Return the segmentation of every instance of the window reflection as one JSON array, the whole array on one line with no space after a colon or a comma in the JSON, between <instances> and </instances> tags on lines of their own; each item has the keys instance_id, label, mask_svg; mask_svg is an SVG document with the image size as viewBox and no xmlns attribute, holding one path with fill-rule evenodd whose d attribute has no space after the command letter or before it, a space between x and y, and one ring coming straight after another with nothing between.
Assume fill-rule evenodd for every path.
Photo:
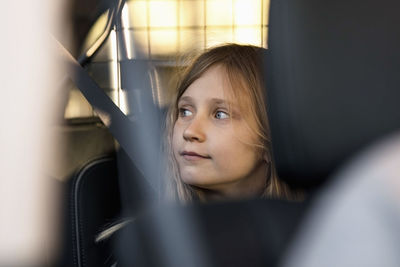
<instances>
[{"instance_id":1,"label":"window reflection","mask_svg":"<svg viewBox=\"0 0 400 267\"><path fill-rule=\"evenodd\" d=\"M121 26L113 30L104 45L94 58L89 69L90 74L125 114L129 113L126 95L121 87L120 64L126 60L155 60L165 66L171 65L171 59L184 54L202 50L208 47L228 42L233 42L243 44L250 44L263 47L267 47L268 20L269 0L146 0L127 0L121 14ZM103 31L107 18L107 13L104 13L93 26L83 46L85 51L96 40ZM71 103L67 108L66 117L82 116L87 116L89 107L83 108ZM160 85L157 90L162 90Z\"/></svg>"}]
</instances>

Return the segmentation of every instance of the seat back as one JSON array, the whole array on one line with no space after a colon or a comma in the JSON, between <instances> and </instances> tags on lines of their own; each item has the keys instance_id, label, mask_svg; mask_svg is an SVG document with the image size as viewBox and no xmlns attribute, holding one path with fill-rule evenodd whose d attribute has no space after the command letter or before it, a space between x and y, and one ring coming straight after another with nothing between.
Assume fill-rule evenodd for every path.
<instances>
[{"instance_id":1,"label":"seat back","mask_svg":"<svg viewBox=\"0 0 400 267\"><path fill-rule=\"evenodd\" d=\"M400 84L400 34L398 10L400 6L397 0L386 0L378 2L370 0L326 1L312 0L278 0L271 1L269 33L269 53L266 57L265 73L268 92L268 104L275 160L279 176L293 185L308 187L320 184L343 163L366 146L384 136L394 132L400 128L399 88Z\"/></svg>"},{"instance_id":2,"label":"seat back","mask_svg":"<svg viewBox=\"0 0 400 267\"><path fill-rule=\"evenodd\" d=\"M86 164L70 179L67 192L66 191L68 201L67 206L65 240L65 252L63 266L87 267L96 266L110 266L113 264L112 245L110 240L105 240L100 242L96 242L96 236L103 230L118 221L121 211L117 167L115 156L107 156L93 160Z\"/></svg>"}]
</instances>

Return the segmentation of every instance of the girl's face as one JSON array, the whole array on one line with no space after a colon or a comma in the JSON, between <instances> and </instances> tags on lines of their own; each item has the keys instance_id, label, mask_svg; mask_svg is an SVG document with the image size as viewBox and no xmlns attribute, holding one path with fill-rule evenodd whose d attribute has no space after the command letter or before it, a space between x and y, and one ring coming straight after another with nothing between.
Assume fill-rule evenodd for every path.
<instances>
[{"instance_id":1,"label":"girl's face","mask_svg":"<svg viewBox=\"0 0 400 267\"><path fill-rule=\"evenodd\" d=\"M266 175L266 165L262 158L260 150L253 145L257 140L255 134L251 131L246 122L246 117L241 112L237 100L232 102L232 89L227 81L225 72L221 66L213 66L191 84L180 98L178 104L179 114L173 130L173 152L177 161L181 178L184 183L204 189L205 193L210 197L237 198L255 196L261 194L265 187Z\"/></svg>"}]
</instances>

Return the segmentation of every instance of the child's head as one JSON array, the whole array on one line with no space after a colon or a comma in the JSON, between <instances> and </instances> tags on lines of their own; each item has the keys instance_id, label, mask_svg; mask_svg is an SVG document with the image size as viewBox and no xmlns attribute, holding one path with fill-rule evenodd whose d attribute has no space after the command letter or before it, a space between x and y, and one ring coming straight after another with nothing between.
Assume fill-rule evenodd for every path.
<instances>
[{"instance_id":1,"label":"child's head","mask_svg":"<svg viewBox=\"0 0 400 267\"><path fill-rule=\"evenodd\" d=\"M167 131L168 137L167 148L172 179L169 190L183 202L195 199L205 199L214 197L235 198L258 196L279 196L281 190L271 158L271 146L269 126L264 99L264 88L261 70L261 48L232 44L228 44L210 49L198 56L186 70L178 86L177 94L171 106L167 120Z\"/></svg>"}]
</instances>

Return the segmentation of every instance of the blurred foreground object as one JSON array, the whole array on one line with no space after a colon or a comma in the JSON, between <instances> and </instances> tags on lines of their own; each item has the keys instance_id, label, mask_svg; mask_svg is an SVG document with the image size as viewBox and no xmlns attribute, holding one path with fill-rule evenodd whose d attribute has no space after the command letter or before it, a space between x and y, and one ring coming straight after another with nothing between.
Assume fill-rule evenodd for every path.
<instances>
[{"instance_id":1,"label":"blurred foreground object","mask_svg":"<svg viewBox=\"0 0 400 267\"><path fill-rule=\"evenodd\" d=\"M279 176L293 186L305 188L313 195L311 207L282 263L284 267L301 266L400 266L398 250L400 243L399 231L400 215L399 187L400 169L400 111L399 107L400 91L400 35L398 10L400 3L394 0L375 1L369 0L328 1L308 0L271 0L269 51L266 68L269 108L274 154Z\"/></svg>"},{"instance_id":2,"label":"blurred foreground object","mask_svg":"<svg viewBox=\"0 0 400 267\"><path fill-rule=\"evenodd\" d=\"M379 266L394 267L400 265L400 255L398 251L400 244L399 226L400 222L400 132L398 134L380 144L375 146L350 163L344 170L339 173L335 179L336 183L329 187L318 200L310 215L305 222L300 234L294 243L284 266L292 267L337 266Z\"/></svg>"},{"instance_id":3,"label":"blurred foreground object","mask_svg":"<svg viewBox=\"0 0 400 267\"><path fill-rule=\"evenodd\" d=\"M0 47L2 61L1 65L2 103L0 107L1 120L0 143L1 150L0 155L0 237L0 266L43 266L55 256L57 215L55 209L57 205L55 188L52 187L52 181L45 172L56 163L53 154L56 149L50 131L50 126L55 120L56 109L60 96L56 90L60 77L56 72L61 70L61 66L56 64L54 55L50 47L51 41L50 31L54 33L59 29L60 15L60 1L50 1L46 0L32 1L23 0L3 3L3 15L0 19L0 24L5 26Z\"/></svg>"}]
</instances>

